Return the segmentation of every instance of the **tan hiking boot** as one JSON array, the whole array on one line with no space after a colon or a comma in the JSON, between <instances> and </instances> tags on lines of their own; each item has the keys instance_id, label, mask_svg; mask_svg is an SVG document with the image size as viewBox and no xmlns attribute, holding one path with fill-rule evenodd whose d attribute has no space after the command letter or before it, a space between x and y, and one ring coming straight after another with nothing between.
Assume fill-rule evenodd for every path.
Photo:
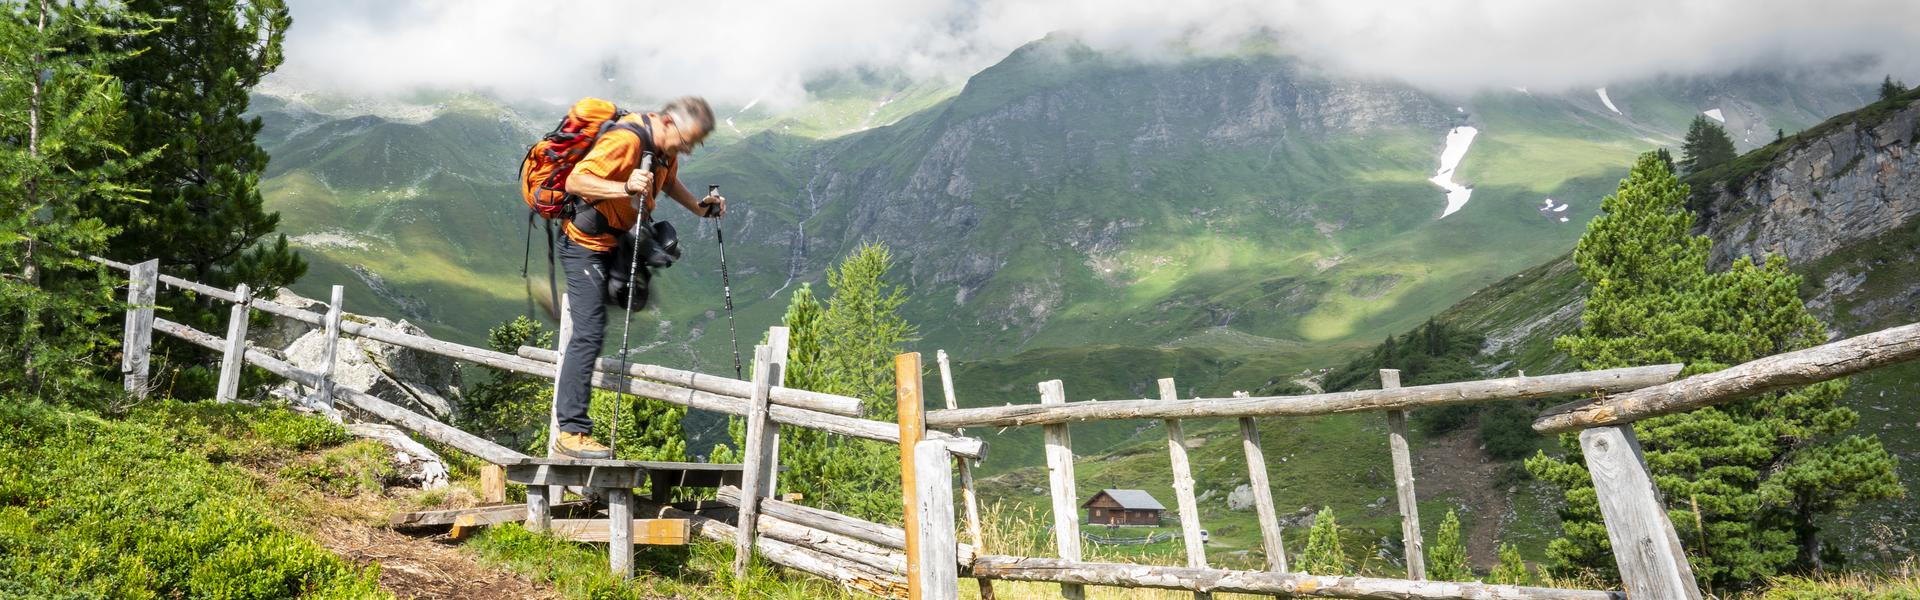
<instances>
[{"instance_id":1,"label":"tan hiking boot","mask_svg":"<svg viewBox=\"0 0 1920 600\"><path fill-rule=\"evenodd\" d=\"M611 457L611 450L584 433L566 432L561 432L555 447L558 452L570 457L584 459L606 459Z\"/></svg>"}]
</instances>

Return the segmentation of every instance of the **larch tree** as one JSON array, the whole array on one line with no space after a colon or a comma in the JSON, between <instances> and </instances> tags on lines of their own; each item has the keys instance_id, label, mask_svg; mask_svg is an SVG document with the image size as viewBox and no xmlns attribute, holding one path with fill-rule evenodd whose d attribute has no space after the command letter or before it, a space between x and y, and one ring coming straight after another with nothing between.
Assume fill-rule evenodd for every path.
<instances>
[{"instance_id":1,"label":"larch tree","mask_svg":"<svg viewBox=\"0 0 1920 600\"><path fill-rule=\"evenodd\" d=\"M1838 380L1634 423L1635 430L1696 576L1722 590L1744 587L1788 568L1815 568L1820 558L1819 518L1866 502L1904 494L1894 471L1895 461L1873 436L1845 436L1859 415L1836 404L1847 382ZM1683 207L1688 192L1659 157L1642 155L1579 242L1573 258L1590 287L1580 329L1555 341L1586 370L1680 362L1691 375L1822 342L1826 333L1796 294L1800 281L1776 255L1757 265L1741 257L1725 272L1708 271L1710 240L1690 233L1695 217ZM1555 458L1540 452L1526 462L1529 472L1563 491L1562 534L1547 550L1557 575L1593 574L1610 580L1618 577L1590 478L1574 435L1563 435L1566 454ZM1695 528L1694 505L1704 528Z\"/></svg>"}]
</instances>

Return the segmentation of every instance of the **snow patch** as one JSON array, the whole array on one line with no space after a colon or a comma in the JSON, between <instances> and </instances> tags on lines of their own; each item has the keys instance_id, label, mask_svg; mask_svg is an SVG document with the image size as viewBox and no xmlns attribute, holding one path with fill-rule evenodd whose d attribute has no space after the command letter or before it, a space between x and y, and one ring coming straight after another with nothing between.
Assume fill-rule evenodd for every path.
<instances>
[{"instance_id":1,"label":"snow patch","mask_svg":"<svg viewBox=\"0 0 1920 600\"><path fill-rule=\"evenodd\" d=\"M1566 217L1560 217L1558 220L1563 223L1568 222L1570 218Z\"/></svg>"},{"instance_id":2,"label":"snow patch","mask_svg":"<svg viewBox=\"0 0 1920 600\"><path fill-rule=\"evenodd\" d=\"M1617 114L1623 114L1614 104L1611 100L1605 87L1602 87L1595 90L1597 94L1603 103L1608 109Z\"/></svg>"},{"instance_id":3,"label":"snow patch","mask_svg":"<svg viewBox=\"0 0 1920 600\"><path fill-rule=\"evenodd\" d=\"M1514 86L1510 88L1521 93L1524 94L1531 95L1527 87L1519 86Z\"/></svg>"},{"instance_id":4,"label":"snow patch","mask_svg":"<svg viewBox=\"0 0 1920 600\"><path fill-rule=\"evenodd\" d=\"M1467 203L1471 195L1471 188L1454 182L1452 176L1456 168L1466 153L1472 141L1478 132L1476 128L1468 126L1459 126L1449 131L1441 158L1441 165L1435 176L1428 180L1447 191L1447 203L1440 218L1444 218L1463 208Z\"/></svg>"},{"instance_id":5,"label":"snow patch","mask_svg":"<svg viewBox=\"0 0 1920 600\"><path fill-rule=\"evenodd\" d=\"M1703 114L1724 124L1726 120L1720 108L1715 108L1703 111Z\"/></svg>"}]
</instances>

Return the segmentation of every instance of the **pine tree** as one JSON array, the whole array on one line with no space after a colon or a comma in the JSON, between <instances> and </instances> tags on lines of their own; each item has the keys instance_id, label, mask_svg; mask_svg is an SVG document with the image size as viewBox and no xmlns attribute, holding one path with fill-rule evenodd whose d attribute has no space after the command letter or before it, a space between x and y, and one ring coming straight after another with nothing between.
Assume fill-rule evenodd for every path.
<instances>
[{"instance_id":1,"label":"pine tree","mask_svg":"<svg viewBox=\"0 0 1920 600\"><path fill-rule=\"evenodd\" d=\"M1893 100L1907 91L1903 83L1892 79L1890 74L1885 77L1879 89L1879 98L1883 101Z\"/></svg>"},{"instance_id":2,"label":"pine tree","mask_svg":"<svg viewBox=\"0 0 1920 600\"><path fill-rule=\"evenodd\" d=\"M224 289L246 282L259 295L293 282L306 271L305 263L275 231L280 217L264 209L258 186L269 156L253 141L262 124L257 117L246 118L250 89L282 62L281 42L291 20L282 0L127 0L129 18L154 18L161 24L149 37L104 45L137 54L111 68L126 88L127 148L158 151L157 157L131 173L136 184L148 191L148 203L86 202L84 209L118 230L110 240L109 257L131 262L159 258L161 271ZM181 295L168 295L169 318L210 332L222 329L227 308Z\"/></svg>"},{"instance_id":3,"label":"pine tree","mask_svg":"<svg viewBox=\"0 0 1920 600\"><path fill-rule=\"evenodd\" d=\"M1818 518L1863 502L1902 494L1891 457L1873 436L1840 437L1857 421L1857 414L1836 404L1847 383L1841 379L1719 406L1639 421L1634 428L1664 498L1699 504L1706 531L1695 529L1692 518L1673 518L1695 574L1721 589L1738 589L1795 564L1814 567L1819 554ZM1776 255L1760 266L1741 258L1725 273L1708 272L1709 239L1689 234L1695 218L1682 206L1688 192L1656 156L1640 158L1616 193L1602 200L1603 215L1590 223L1573 256L1590 288L1580 330L1555 342L1586 369L1680 362L1693 374L1815 344L1826 338L1823 326L1807 312L1796 294L1800 281ZM1526 462L1531 473L1564 490L1563 534L1547 548L1556 574L1618 577L1591 485L1574 435L1560 439L1568 454L1557 459L1541 453Z\"/></svg>"},{"instance_id":4,"label":"pine tree","mask_svg":"<svg viewBox=\"0 0 1920 600\"><path fill-rule=\"evenodd\" d=\"M1323 507L1323 510L1317 513L1311 526L1305 548L1298 559L1299 563L1297 567L1300 571L1317 575L1343 575L1350 574L1348 559L1342 548L1340 539L1341 531L1331 507Z\"/></svg>"},{"instance_id":5,"label":"pine tree","mask_svg":"<svg viewBox=\"0 0 1920 600\"><path fill-rule=\"evenodd\" d=\"M1682 148L1683 157L1679 164L1681 171L1690 174L1699 172L1729 161L1736 157L1737 153L1730 137L1719 123L1703 115L1696 115L1691 123Z\"/></svg>"},{"instance_id":6,"label":"pine tree","mask_svg":"<svg viewBox=\"0 0 1920 600\"><path fill-rule=\"evenodd\" d=\"M112 6L38 0L0 5L0 116L0 189L0 316L0 346L7 355L0 361L0 389L20 391L24 396L69 401L100 401L112 397L116 387L104 375L117 366L106 351L114 346L114 328L105 323L122 306L114 291L122 278L83 258L85 254L101 252L113 230L82 208L82 201L121 206L137 201L137 189L127 184L126 172L153 158L148 153L131 154L119 143L125 107L121 84L110 71L126 55L89 48L96 39L136 39L141 28L111 26Z\"/></svg>"},{"instance_id":7,"label":"pine tree","mask_svg":"<svg viewBox=\"0 0 1920 600\"><path fill-rule=\"evenodd\" d=\"M1450 509L1444 518L1432 544L1427 547L1426 567L1428 579L1436 581L1470 581L1474 579L1470 566L1460 523L1454 511Z\"/></svg>"},{"instance_id":8,"label":"pine tree","mask_svg":"<svg viewBox=\"0 0 1920 600\"><path fill-rule=\"evenodd\" d=\"M543 455L552 394L551 378L488 367L486 380L472 386L463 396L459 412L459 423L462 428L511 447L524 448ZM512 354L522 346L553 347L555 335L536 321L521 315L488 331L488 347L495 351Z\"/></svg>"},{"instance_id":9,"label":"pine tree","mask_svg":"<svg viewBox=\"0 0 1920 600\"><path fill-rule=\"evenodd\" d=\"M1486 581L1493 584L1530 586L1536 583L1534 576L1527 568L1523 559L1517 547L1508 543L1503 543L1500 547L1498 564L1490 573Z\"/></svg>"}]
</instances>

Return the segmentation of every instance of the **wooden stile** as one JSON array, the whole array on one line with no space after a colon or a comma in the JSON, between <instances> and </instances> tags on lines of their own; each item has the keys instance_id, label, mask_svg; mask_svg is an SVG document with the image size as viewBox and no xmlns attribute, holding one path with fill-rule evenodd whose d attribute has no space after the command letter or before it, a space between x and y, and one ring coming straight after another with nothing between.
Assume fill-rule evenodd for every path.
<instances>
[{"instance_id":1,"label":"wooden stile","mask_svg":"<svg viewBox=\"0 0 1920 600\"><path fill-rule=\"evenodd\" d=\"M905 578L909 586L908 600L923 600L925 592L921 578L925 565L921 564L921 533L920 513L917 509L920 490L917 481L918 470L915 460L916 451L925 434L922 382L922 364L919 352L899 354L895 359L896 397L899 430L904 520L905 550L908 561Z\"/></svg>"},{"instance_id":2,"label":"wooden stile","mask_svg":"<svg viewBox=\"0 0 1920 600\"><path fill-rule=\"evenodd\" d=\"M633 537L634 523L632 507L632 487L612 487L603 489L608 507L608 518L606 522L607 540L609 548L609 566L614 576L624 579L631 578L633 573L634 541Z\"/></svg>"},{"instance_id":3,"label":"wooden stile","mask_svg":"<svg viewBox=\"0 0 1920 600\"><path fill-rule=\"evenodd\" d=\"M337 348L342 325L344 290L343 286L336 285L331 288L328 310L325 317L325 337L323 359L320 372L321 376L321 383L317 392L319 403L330 408L333 404L335 382L333 376L336 369Z\"/></svg>"},{"instance_id":4,"label":"wooden stile","mask_svg":"<svg viewBox=\"0 0 1920 600\"><path fill-rule=\"evenodd\" d=\"M551 522L551 512L548 495L550 489L557 489L559 486L551 486L529 485L526 491L526 511L525 528L530 531L538 532L547 531Z\"/></svg>"},{"instance_id":5,"label":"wooden stile","mask_svg":"<svg viewBox=\"0 0 1920 600\"><path fill-rule=\"evenodd\" d=\"M128 307L124 328L122 372L124 389L137 398L147 398L149 387L151 341L154 322L154 308L158 277L158 259L133 265L129 268Z\"/></svg>"},{"instance_id":6,"label":"wooden stile","mask_svg":"<svg viewBox=\"0 0 1920 600\"><path fill-rule=\"evenodd\" d=\"M248 284L242 283L235 288L236 301L230 308L228 327L216 391L216 401L221 402L234 402L237 398L237 392L240 378L245 366L244 358L250 313L249 306L252 296Z\"/></svg>"},{"instance_id":7,"label":"wooden stile","mask_svg":"<svg viewBox=\"0 0 1920 600\"><path fill-rule=\"evenodd\" d=\"M742 481L743 496L738 508L735 536L735 557L733 568L736 577L745 579L752 558L757 525L759 502L766 494L765 486L768 480L764 472L773 468L769 463L771 456L768 411L768 393L773 372L779 367L772 362L772 349L766 345L757 345L754 349L753 365L755 389L749 401L745 427L744 467Z\"/></svg>"},{"instance_id":8,"label":"wooden stile","mask_svg":"<svg viewBox=\"0 0 1920 600\"><path fill-rule=\"evenodd\" d=\"M907 509L916 514L920 529L914 563L917 567L917 579L910 580L910 594L920 600L958 600L957 542L954 521L952 491L953 480L952 459L942 442L928 440L917 443L911 452L914 457L916 490L914 504Z\"/></svg>"},{"instance_id":9,"label":"wooden stile","mask_svg":"<svg viewBox=\"0 0 1920 600\"><path fill-rule=\"evenodd\" d=\"M1589 429L1581 432L1579 439L1623 584L1629 597L1639 600L1700 600L1701 594L1683 549L1646 465L1631 424Z\"/></svg>"},{"instance_id":10,"label":"wooden stile","mask_svg":"<svg viewBox=\"0 0 1920 600\"><path fill-rule=\"evenodd\" d=\"M980 520L977 495L971 468L971 461L964 458L958 458L957 463L965 514L970 540L978 552L985 552L982 527ZM941 378L945 406L949 409L958 409L957 398L955 394L950 364L946 350L937 350L936 357ZM977 580L981 600L996 600L996 596L991 580ZM953 434L964 436L964 430L956 429Z\"/></svg>"},{"instance_id":11,"label":"wooden stile","mask_svg":"<svg viewBox=\"0 0 1920 600\"><path fill-rule=\"evenodd\" d=\"M1080 534L1078 527L1078 503L1070 433L1066 424L1050 424L1043 428L1050 484L1051 503L1055 526L1055 539L1060 558L1073 561L1081 560ZM1062 381L1055 379L1037 384L1043 405L1061 405L1066 403ZM1062 597L1068 600L1085 600L1085 591L1082 585L1068 583L1061 586Z\"/></svg>"},{"instance_id":12,"label":"wooden stile","mask_svg":"<svg viewBox=\"0 0 1920 600\"><path fill-rule=\"evenodd\" d=\"M1402 520L1404 554L1409 578L1415 580L1425 580L1424 547L1418 512L1415 484L1407 437L1408 429L1405 410L1387 411L1387 419L1389 430L1389 444L1395 481L1396 496ZM1383 390L1400 387L1400 372L1396 369L1380 369Z\"/></svg>"},{"instance_id":13,"label":"wooden stile","mask_svg":"<svg viewBox=\"0 0 1920 600\"><path fill-rule=\"evenodd\" d=\"M1195 482L1192 476L1182 425L1178 419L1169 419L1164 421L1175 491L1188 567L1203 568L1207 567L1199 519L1199 510L1195 496ZM1168 401L1178 400L1177 386L1172 378L1162 378L1157 381L1161 399ZM1209 592L1197 591L1193 594L1197 600L1206 600L1212 597Z\"/></svg>"}]
</instances>

